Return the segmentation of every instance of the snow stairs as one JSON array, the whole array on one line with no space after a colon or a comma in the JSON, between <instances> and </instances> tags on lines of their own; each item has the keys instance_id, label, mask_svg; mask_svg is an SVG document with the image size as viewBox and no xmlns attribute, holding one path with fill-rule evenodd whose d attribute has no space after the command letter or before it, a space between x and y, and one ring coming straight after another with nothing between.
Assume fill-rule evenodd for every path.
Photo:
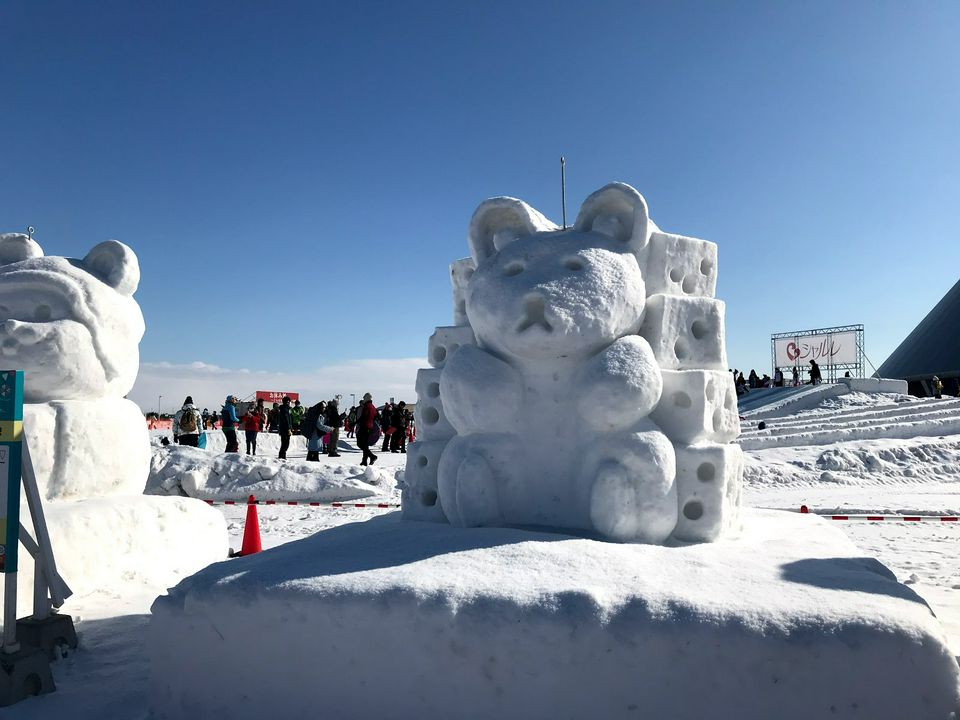
<instances>
[{"instance_id":1,"label":"snow stairs","mask_svg":"<svg viewBox=\"0 0 960 720\"><path fill-rule=\"evenodd\" d=\"M742 431L739 442L744 450L757 450L775 447L822 445L854 440L868 440L886 438L902 439L925 436L942 436L960 433L960 399L921 399L914 401L860 409L852 408L822 413L765 418L765 430L756 428L757 418L752 416L742 423Z\"/></svg>"}]
</instances>

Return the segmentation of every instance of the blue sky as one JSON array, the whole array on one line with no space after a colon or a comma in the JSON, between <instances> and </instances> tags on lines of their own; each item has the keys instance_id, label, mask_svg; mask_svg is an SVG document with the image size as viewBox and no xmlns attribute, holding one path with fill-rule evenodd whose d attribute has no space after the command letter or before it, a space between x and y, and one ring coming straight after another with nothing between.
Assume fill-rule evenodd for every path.
<instances>
[{"instance_id":1,"label":"blue sky","mask_svg":"<svg viewBox=\"0 0 960 720\"><path fill-rule=\"evenodd\" d=\"M0 232L34 226L47 254L81 255L105 238L118 238L137 250L144 275L138 295L148 326L140 351L146 363L193 364L297 374L360 360L423 357L432 327L450 322L447 262L466 255L465 225L478 202L492 195L517 195L559 222L558 156L568 157L568 217L588 194L612 179L628 182L642 191L660 228L716 241L720 249L718 296L726 301L730 365L768 368L770 332L857 322L866 323L867 354L877 366L956 280L960 151L960 4L953 2L401 2L67 2L7 0L0 7Z\"/></svg>"}]
</instances>

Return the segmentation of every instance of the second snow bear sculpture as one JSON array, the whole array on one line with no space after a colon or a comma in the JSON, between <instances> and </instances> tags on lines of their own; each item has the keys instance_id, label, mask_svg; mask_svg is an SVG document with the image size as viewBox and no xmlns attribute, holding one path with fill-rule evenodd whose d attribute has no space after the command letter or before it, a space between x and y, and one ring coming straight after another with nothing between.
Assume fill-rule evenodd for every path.
<instances>
[{"instance_id":1,"label":"second snow bear sculpture","mask_svg":"<svg viewBox=\"0 0 960 720\"><path fill-rule=\"evenodd\" d=\"M47 499L79 499L108 494L142 494L149 468L151 446L141 410L125 397L134 384L139 366L138 344L145 331L142 313L134 297L141 275L135 253L123 243L110 240L97 245L82 259L45 256L40 246L26 234L0 234L0 357L5 367L25 370L24 428L41 489Z\"/></svg>"},{"instance_id":2,"label":"second snow bear sculpture","mask_svg":"<svg viewBox=\"0 0 960 720\"><path fill-rule=\"evenodd\" d=\"M684 540L713 540L736 522L743 457L732 442L739 430L735 393L724 350L722 303L712 299L716 281L716 245L659 231L648 217L645 199L630 186L614 182L587 198L572 229L562 230L520 200L496 197L481 204L471 220L468 238L472 257L451 265L456 326L437 329L428 346L432 369L418 373L417 427L420 439L410 447L403 504L405 518L445 520L460 526L532 525L591 531L614 540L662 543L672 536Z\"/></svg>"}]
</instances>

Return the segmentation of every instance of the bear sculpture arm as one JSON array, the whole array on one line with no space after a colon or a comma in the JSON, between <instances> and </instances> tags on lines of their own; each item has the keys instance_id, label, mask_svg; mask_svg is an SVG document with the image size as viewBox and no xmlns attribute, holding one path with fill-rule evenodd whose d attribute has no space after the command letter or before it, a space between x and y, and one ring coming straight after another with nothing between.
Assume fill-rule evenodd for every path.
<instances>
[{"instance_id":1,"label":"bear sculpture arm","mask_svg":"<svg viewBox=\"0 0 960 720\"><path fill-rule=\"evenodd\" d=\"M597 431L618 431L629 430L654 409L659 401L662 390L662 376L651 348L646 340L638 336L631 335L619 339L588 361L579 373L576 387L578 412L582 420Z\"/></svg>"},{"instance_id":2,"label":"bear sculpture arm","mask_svg":"<svg viewBox=\"0 0 960 720\"><path fill-rule=\"evenodd\" d=\"M503 432L505 427L513 421L520 407L522 390L521 376L513 367L484 350L472 345L464 345L448 358L442 371L440 385L440 395L447 418L460 435L482 432Z\"/></svg>"}]
</instances>

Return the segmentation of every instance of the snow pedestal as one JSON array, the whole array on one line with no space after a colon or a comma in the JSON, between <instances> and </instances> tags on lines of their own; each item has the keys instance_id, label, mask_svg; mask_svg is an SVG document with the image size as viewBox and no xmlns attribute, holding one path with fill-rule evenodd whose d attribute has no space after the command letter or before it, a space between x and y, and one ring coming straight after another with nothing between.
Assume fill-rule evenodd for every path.
<instances>
[{"instance_id":1,"label":"snow pedestal","mask_svg":"<svg viewBox=\"0 0 960 720\"><path fill-rule=\"evenodd\" d=\"M742 537L705 544L675 547L614 543L511 528L457 529L444 524L399 522L397 514L337 528L246 558L210 566L155 601L151 623L151 707L157 718L285 717L616 718L944 718L960 707L958 668L937 621L923 600L876 561L864 558L843 534L817 518L769 511L749 511Z\"/></svg>"},{"instance_id":2,"label":"snow pedestal","mask_svg":"<svg viewBox=\"0 0 960 720\"><path fill-rule=\"evenodd\" d=\"M63 501L46 504L45 513L59 573L77 596L103 589L115 589L132 580L150 586L166 587L210 564L227 557L229 549L225 518L220 512L199 500L183 498L133 496L114 496L73 502ZM18 574L18 607L21 617L29 614L32 606L34 562L21 562ZM23 521L32 532L28 517Z\"/></svg>"}]
</instances>

